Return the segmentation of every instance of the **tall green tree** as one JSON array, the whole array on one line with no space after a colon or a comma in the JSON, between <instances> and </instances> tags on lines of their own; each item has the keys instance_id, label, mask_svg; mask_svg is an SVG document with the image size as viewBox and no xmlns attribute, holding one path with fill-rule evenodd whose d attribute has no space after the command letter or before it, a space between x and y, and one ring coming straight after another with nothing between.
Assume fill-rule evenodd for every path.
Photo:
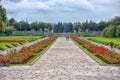
<instances>
[{"instance_id":1,"label":"tall green tree","mask_svg":"<svg viewBox=\"0 0 120 80\"><path fill-rule=\"evenodd\" d=\"M116 28L116 36L119 37L120 37L120 26L119 24Z\"/></svg>"},{"instance_id":2,"label":"tall green tree","mask_svg":"<svg viewBox=\"0 0 120 80\"><path fill-rule=\"evenodd\" d=\"M14 18L11 18L9 19L7 24L10 26L13 26L16 21Z\"/></svg>"},{"instance_id":3,"label":"tall green tree","mask_svg":"<svg viewBox=\"0 0 120 80\"><path fill-rule=\"evenodd\" d=\"M54 26L52 23L46 23L46 26L49 31L53 30Z\"/></svg>"},{"instance_id":4,"label":"tall green tree","mask_svg":"<svg viewBox=\"0 0 120 80\"><path fill-rule=\"evenodd\" d=\"M104 37L119 37L119 25L120 25L120 16L115 17L108 22L108 27L107 27L103 30L103 35ZM105 36L104 34L106 34ZM106 30L107 30L107 31ZM108 35L107 34L108 34ZM107 35L107 36L106 35Z\"/></svg>"},{"instance_id":5,"label":"tall green tree","mask_svg":"<svg viewBox=\"0 0 120 80\"><path fill-rule=\"evenodd\" d=\"M14 25L13 25L16 30L21 31L21 26L19 22L15 22Z\"/></svg>"},{"instance_id":6,"label":"tall green tree","mask_svg":"<svg viewBox=\"0 0 120 80\"><path fill-rule=\"evenodd\" d=\"M64 32L71 32L72 34L73 30L73 24L69 22L70 23L64 23L62 24L64 28Z\"/></svg>"},{"instance_id":7,"label":"tall green tree","mask_svg":"<svg viewBox=\"0 0 120 80\"><path fill-rule=\"evenodd\" d=\"M7 22L7 19L6 10L1 4L0 6L0 21L1 21L5 23Z\"/></svg>"},{"instance_id":8,"label":"tall green tree","mask_svg":"<svg viewBox=\"0 0 120 80\"><path fill-rule=\"evenodd\" d=\"M54 32L57 33L62 33L64 30L64 26L63 28L62 22L58 22L58 23L54 25Z\"/></svg>"},{"instance_id":9,"label":"tall green tree","mask_svg":"<svg viewBox=\"0 0 120 80\"><path fill-rule=\"evenodd\" d=\"M75 31L76 29L77 34L79 32L77 31L81 28L82 30L82 24L79 22L75 23L74 23L73 27Z\"/></svg>"},{"instance_id":10,"label":"tall green tree","mask_svg":"<svg viewBox=\"0 0 120 80\"><path fill-rule=\"evenodd\" d=\"M98 23L97 30L97 31L101 31L106 27L108 26L107 22L103 21L101 21Z\"/></svg>"},{"instance_id":11,"label":"tall green tree","mask_svg":"<svg viewBox=\"0 0 120 80\"><path fill-rule=\"evenodd\" d=\"M0 24L0 33L1 33L5 32L6 24L5 23L1 21Z\"/></svg>"},{"instance_id":12,"label":"tall green tree","mask_svg":"<svg viewBox=\"0 0 120 80\"><path fill-rule=\"evenodd\" d=\"M89 31L96 31L97 29L97 23L92 21L93 20L90 20L88 28Z\"/></svg>"},{"instance_id":13,"label":"tall green tree","mask_svg":"<svg viewBox=\"0 0 120 80\"><path fill-rule=\"evenodd\" d=\"M5 31L5 30L7 19L6 10L3 6L2 8L2 5L0 5L0 33L6 32Z\"/></svg>"},{"instance_id":14,"label":"tall green tree","mask_svg":"<svg viewBox=\"0 0 120 80\"><path fill-rule=\"evenodd\" d=\"M86 22L83 22L82 25L82 31L83 31L87 30L89 26L89 23L86 19Z\"/></svg>"},{"instance_id":15,"label":"tall green tree","mask_svg":"<svg viewBox=\"0 0 120 80\"><path fill-rule=\"evenodd\" d=\"M44 29L47 28L47 23L41 22L39 22L38 25L39 29L42 29L42 31L46 30Z\"/></svg>"}]
</instances>

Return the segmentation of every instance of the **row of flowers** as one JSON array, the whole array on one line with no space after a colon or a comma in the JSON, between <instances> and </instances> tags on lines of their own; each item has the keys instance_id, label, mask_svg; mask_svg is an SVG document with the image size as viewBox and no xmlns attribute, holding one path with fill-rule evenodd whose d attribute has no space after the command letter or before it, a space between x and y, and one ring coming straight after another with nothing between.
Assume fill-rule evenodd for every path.
<instances>
[{"instance_id":1,"label":"row of flowers","mask_svg":"<svg viewBox=\"0 0 120 80\"><path fill-rule=\"evenodd\" d=\"M29 59L41 51L48 46L51 42L55 40L55 38L50 38L43 40L30 46L21 48L18 52L16 49L15 49L11 51L6 55L1 55L0 58L0 63L4 63L19 64L23 64L24 63Z\"/></svg>"},{"instance_id":2,"label":"row of flowers","mask_svg":"<svg viewBox=\"0 0 120 80\"><path fill-rule=\"evenodd\" d=\"M81 45L86 48L91 52L95 54L96 54L96 56L100 58L106 62L109 63L111 63L114 64L112 63L116 64L120 63L120 54L106 48L105 47L96 45L91 43L86 40L79 38L75 36L71 36L72 40L73 39Z\"/></svg>"},{"instance_id":3,"label":"row of flowers","mask_svg":"<svg viewBox=\"0 0 120 80\"><path fill-rule=\"evenodd\" d=\"M25 40L0 40L0 42L25 42Z\"/></svg>"}]
</instances>

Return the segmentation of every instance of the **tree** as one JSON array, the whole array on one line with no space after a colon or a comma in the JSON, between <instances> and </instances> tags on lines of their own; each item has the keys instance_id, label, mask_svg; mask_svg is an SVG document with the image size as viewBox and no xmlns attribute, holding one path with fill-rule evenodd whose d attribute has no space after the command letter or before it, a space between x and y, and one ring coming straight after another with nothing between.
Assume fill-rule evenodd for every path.
<instances>
[{"instance_id":1,"label":"tree","mask_svg":"<svg viewBox=\"0 0 120 80\"><path fill-rule=\"evenodd\" d=\"M32 22L30 25L31 29L34 29L36 31L39 29L38 24L38 22Z\"/></svg>"},{"instance_id":2,"label":"tree","mask_svg":"<svg viewBox=\"0 0 120 80\"><path fill-rule=\"evenodd\" d=\"M107 22L103 21L100 21L98 24L97 29L98 31L102 31L104 28L108 26Z\"/></svg>"},{"instance_id":3,"label":"tree","mask_svg":"<svg viewBox=\"0 0 120 80\"><path fill-rule=\"evenodd\" d=\"M6 31L5 32L9 35L11 35L13 31L17 30L12 26L8 26L7 28L6 26Z\"/></svg>"},{"instance_id":4,"label":"tree","mask_svg":"<svg viewBox=\"0 0 120 80\"><path fill-rule=\"evenodd\" d=\"M75 31L76 29L77 34L79 32L77 31L81 28L82 30L82 26L80 22L76 22L78 23L74 23L73 27Z\"/></svg>"},{"instance_id":5,"label":"tree","mask_svg":"<svg viewBox=\"0 0 120 80\"><path fill-rule=\"evenodd\" d=\"M21 26L19 22L15 22L13 25L16 30L21 31Z\"/></svg>"},{"instance_id":6,"label":"tree","mask_svg":"<svg viewBox=\"0 0 120 80\"><path fill-rule=\"evenodd\" d=\"M117 16L115 17L108 22L110 26L111 25L120 25L120 16Z\"/></svg>"},{"instance_id":7,"label":"tree","mask_svg":"<svg viewBox=\"0 0 120 80\"><path fill-rule=\"evenodd\" d=\"M3 5L0 5L0 33L6 32L5 31L5 29L7 20L6 9L1 6Z\"/></svg>"},{"instance_id":8,"label":"tree","mask_svg":"<svg viewBox=\"0 0 120 80\"><path fill-rule=\"evenodd\" d=\"M103 31L103 36L106 37L115 37L115 36L116 30L115 32L116 29L114 28L116 27L111 25L110 27L106 27Z\"/></svg>"},{"instance_id":9,"label":"tree","mask_svg":"<svg viewBox=\"0 0 120 80\"><path fill-rule=\"evenodd\" d=\"M7 22L7 17L6 10L3 6L2 8L2 5L0 5L0 21L1 21L5 23Z\"/></svg>"},{"instance_id":10,"label":"tree","mask_svg":"<svg viewBox=\"0 0 120 80\"><path fill-rule=\"evenodd\" d=\"M54 32L56 33L60 33L64 31L64 26L63 28L62 22L58 22L58 23L54 25Z\"/></svg>"},{"instance_id":11,"label":"tree","mask_svg":"<svg viewBox=\"0 0 120 80\"><path fill-rule=\"evenodd\" d=\"M42 29L42 31L46 30L44 29L47 28L47 24L43 22L39 22L38 25L38 29Z\"/></svg>"},{"instance_id":12,"label":"tree","mask_svg":"<svg viewBox=\"0 0 120 80\"><path fill-rule=\"evenodd\" d=\"M119 37L119 30L120 20L120 16L116 17L115 17L108 22L108 27L104 28L106 29L104 30L103 31L103 36L108 37ZM105 35L104 34L109 34L107 36ZM107 30L107 31L106 32L106 30Z\"/></svg>"},{"instance_id":13,"label":"tree","mask_svg":"<svg viewBox=\"0 0 120 80\"><path fill-rule=\"evenodd\" d=\"M67 32L71 32L72 34L73 30L73 24L69 22L70 23L64 23L62 24L64 28L64 30L62 31Z\"/></svg>"},{"instance_id":14,"label":"tree","mask_svg":"<svg viewBox=\"0 0 120 80\"><path fill-rule=\"evenodd\" d=\"M9 26L13 26L16 21L14 18L10 18L12 19L9 19L8 24Z\"/></svg>"},{"instance_id":15,"label":"tree","mask_svg":"<svg viewBox=\"0 0 120 80\"><path fill-rule=\"evenodd\" d=\"M22 31L26 31L31 30L31 29L28 22L25 22L24 20L19 22L21 32Z\"/></svg>"},{"instance_id":16,"label":"tree","mask_svg":"<svg viewBox=\"0 0 120 80\"><path fill-rule=\"evenodd\" d=\"M0 24L0 33L6 32L5 31L6 24L5 23L1 21Z\"/></svg>"},{"instance_id":17,"label":"tree","mask_svg":"<svg viewBox=\"0 0 120 80\"><path fill-rule=\"evenodd\" d=\"M51 23L46 23L47 26L46 26L49 31L53 30L54 25Z\"/></svg>"},{"instance_id":18,"label":"tree","mask_svg":"<svg viewBox=\"0 0 120 80\"><path fill-rule=\"evenodd\" d=\"M91 20L90 20L88 28L89 31L96 31L97 30L97 26L96 22L94 22Z\"/></svg>"},{"instance_id":19,"label":"tree","mask_svg":"<svg viewBox=\"0 0 120 80\"><path fill-rule=\"evenodd\" d=\"M116 28L116 36L119 37L120 37L120 26L119 24Z\"/></svg>"},{"instance_id":20,"label":"tree","mask_svg":"<svg viewBox=\"0 0 120 80\"><path fill-rule=\"evenodd\" d=\"M86 22L82 23L82 29L81 27L82 31L83 31L87 30L89 26L89 23L86 19Z\"/></svg>"}]
</instances>

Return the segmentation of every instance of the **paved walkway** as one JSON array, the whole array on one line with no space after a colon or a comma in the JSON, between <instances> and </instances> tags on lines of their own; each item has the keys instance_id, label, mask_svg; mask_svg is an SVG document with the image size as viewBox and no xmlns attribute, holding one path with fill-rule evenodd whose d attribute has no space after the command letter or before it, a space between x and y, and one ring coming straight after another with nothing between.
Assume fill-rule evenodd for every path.
<instances>
[{"instance_id":1,"label":"paved walkway","mask_svg":"<svg viewBox=\"0 0 120 80\"><path fill-rule=\"evenodd\" d=\"M120 78L120 67L110 66L100 66L97 62L92 59L85 53L74 44L71 40L66 40L65 38L59 37L61 38L58 38L54 45L37 61L33 65L29 66L16 66L4 67L0 67L0 80L119 80Z\"/></svg>"}]
</instances>

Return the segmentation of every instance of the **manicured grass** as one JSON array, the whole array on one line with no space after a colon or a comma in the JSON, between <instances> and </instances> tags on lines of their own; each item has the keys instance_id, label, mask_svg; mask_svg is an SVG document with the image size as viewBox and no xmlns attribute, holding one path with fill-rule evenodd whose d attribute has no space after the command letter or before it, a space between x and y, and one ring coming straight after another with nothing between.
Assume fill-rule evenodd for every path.
<instances>
[{"instance_id":1,"label":"manicured grass","mask_svg":"<svg viewBox=\"0 0 120 80\"><path fill-rule=\"evenodd\" d=\"M34 41L40 38L42 38L42 36L2 36L1 38L0 36L0 40L26 40L23 42L0 42L0 50L3 50L14 47L24 44Z\"/></svg>"},{"instance_id":2,"label":"manicured grass","mask_svg":"<svg viewBox=\"0 0 120 80\"><path fill-rule=\"evenodd\" d=\"M90 40L91 40L95 42L101 43L107 45L109 45L112 40L115 44L115 47L120 49L120 38L111 38L99 37L82 37L87 39Z\"/></svg>"},{"instance_id":3,"label":"manicured grass","mask_svg":"<svg viewBox=\"0 0 120 80\"><path fill-rule=\"evenodd\" d=\"M101 65L105 65L108 64L96 56L96 54L94 54L87 50L86 48L82 47L82 45L79 45L76 41L72 39L73 42L86 53L93 59Z\"/></svg>"},{"instance_id":4,"label":"manicured grass","mask_svg":"<svg viewBox=\"0 0 120 80\"><path fill-rule=\"evenodd\" d=\"M11 39L15 39L19 40L20 39L26 39L24 40L31 39L40 38L42 36L0 36L0 39L7 39L7 40Z\"/></svg>"}]
</instances>

